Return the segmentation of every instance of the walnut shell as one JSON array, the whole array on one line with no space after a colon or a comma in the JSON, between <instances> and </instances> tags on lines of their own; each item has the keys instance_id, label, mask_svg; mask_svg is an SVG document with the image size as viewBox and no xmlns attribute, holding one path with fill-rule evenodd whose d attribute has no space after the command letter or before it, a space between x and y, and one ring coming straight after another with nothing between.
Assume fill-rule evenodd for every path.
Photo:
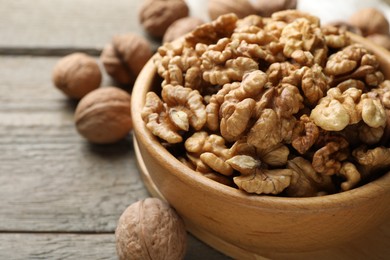
<instances>
[{"instance_id":1,"label":"walnut shell","mask_svg":"<svg viewBox=\"0 0 390 260\"><path fill-rule=\"evenodd\" d=\"M205 22L201 19L196 17L186 17L179 19L170 25L164 35L163 39L163 43L170 42L192 31L198 26L204 23Z\"/></svg>"},{"instance_id":2,"label":"walnut shell","mask_svg":"<svg viewBox=\"0 0 390 260\"><path fill-rule=\"evenodd\" d=\"M146 199L136 202L129 206L123 213L119 219L115 234L116 236L116 248L120 260L135 259L143 259L156 260L163 259L176 260L183 259L186 251L187 240L187 236L183 221L179 217L175 211L166 203L159 199L155 198L146 198Z\"/></svg>"},{"instance_id":3,"label":"walnut shell","mask_svg":"<svg viewBox=\"0 0 390 260\"><path fill-rule=\"evenodd\" d=\"M208 12L211 19L214 20L218 18L221 15L229 13L234 13L240 18L256 13L255 9L251 4L249 0L209 0L208 3Z\"/></svg>"},{"instance_id":4,"label":"walnut shell","mask_svg":"<svg viewBox=\"0 0 390 260\"><path fill-rule=\"evenodd\" d=\"M68 96L76 99L80 99L88 93L100 86L102 78L102 75L98 64L94 58L86 54L77 52L66 56L60 59L55 66L52 73L52 79L55 86Z\"/></svg>"},{"instance_id":5,"label":"walnut shell","mask_svg":"<svg viewBox=\"0 0 390 260\"><path fill-rule=\"evenodd\" d=\"M185 17L189 15L189 9L185 1L181 0L145 0L142 5L139 12L139 20L142 25L147 32L151 35L158 38L163 36L170 25L175 21L181 18Z\"/></svg>"},{"instance_id":6,"label":"walnut shell","mask_svg":"<svg viewBox=\"0 0 390 260\"><path fill-rule=\"evenodd\" d=\"M103 144L113 143L125 137L132 128L132 122L130 112L130 106L131 96L126 92L116 87L104 87L93 91L80 100L75 112L75 121L76 127L79 133L88 140L94 143Z\"/></svg>"},{"instance_id":7,"label":"walnut shell","mask_svg":"<svg viewBox=\"0 0 390 260\"><path fill-rule=\"evenodd\" d=\"M297 0L271 0L273 1L267 0L251 0L251 2L255 9L257 13L258 14L264 17L269 17L275 12L290 9L296 9L297 5Z\"/></svg>"},{"instance_id":8,"label":"walnut shell","mask_svg":"<svg viewBox=\"0 0 390 260\"><path fill-rule=\"evenodd\" d=\"M341 29L342 30L351 32L361 36L362 34L361 29L357 27L353 25L352 25L345 21L339 20L340 21L335 21L327 24L327 25L336 27Z\"/></svg>"},{"instance_id":9,"label":"walnut shell","mask_svg":"<svg viewBox=\"0 0 390 260\"><path fill-rule=\"evenodd\" d=\"M105 46L100 57L105 69L110 76L117 82L125 85L133 83L141 70L148 60L151 58L152 54L150 43L143 37L133 33L126 34L113 36L112 43Z\"/></svg>"},{"instance_id":10,"label":"walnut shell","mask_svg":"<svg viewBox=\"0 0 390 260\"><path fill-rule=\"evenodd\" d=\"M389 23L387 19L383 13L379 10L375 8L365 8L356 12L349 18L348 22L353 25L359 28L362 32L363 36L374 34L389 34Z\"/></svg>"}]
</instances>

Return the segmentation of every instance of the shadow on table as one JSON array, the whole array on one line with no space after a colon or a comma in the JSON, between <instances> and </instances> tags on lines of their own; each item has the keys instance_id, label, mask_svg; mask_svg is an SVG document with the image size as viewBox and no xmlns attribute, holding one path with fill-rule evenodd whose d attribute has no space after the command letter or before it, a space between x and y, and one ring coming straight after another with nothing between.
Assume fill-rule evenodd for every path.
<instances>
[{"instance_id":1,"label":"shadow on table","mask_svg":"<svg viewBox=\"0 0 390 260\"><path fill-rule=\"evenodd\" d=\"M184 260L196 260L200 259L209 260L229 260L233 258L231 258L213 249L207 245L203 243L195 237L191 235L188 235L188 245L186 254ZM199 253L202 252L207 252L207 255L201 254ZM204 250L205 246L209 248L209 250Z\"/></svg>"},{"instance_id":2,"label":"shadow on table","mask_svg":"<svg viewBox=\"0 0 390 260\"><path fill-rule=\"evenodd\" d=\"M118 159L126 156L127 157L134 153L132 137L132 132L130 132L125 138L115 143L111 144L94 144L86 141L86 148L89 152L102 158L103 159L107 160Z\"/></svg>"}]
</instances>

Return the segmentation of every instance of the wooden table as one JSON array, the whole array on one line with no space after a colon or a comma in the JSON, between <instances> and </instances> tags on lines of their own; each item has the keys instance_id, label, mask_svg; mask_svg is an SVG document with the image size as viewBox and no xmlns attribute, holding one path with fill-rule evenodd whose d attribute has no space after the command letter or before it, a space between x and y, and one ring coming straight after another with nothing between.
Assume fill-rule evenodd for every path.
<instances>
[{"instance_id":1,"label":"wooden table","mask_svg":"<svg viewBox=\"0 0 390 260\"><path fill-rule=\"evenodd\" d=\"M98 56L104 45L110 41L113 35L133 31L146 36L138 24L136 14L140 1L122 0L20 0L16 1L0 0L0 259L116 259L114 232L118 218L127 206L136 201L149 196L141 180L136 166L131 136L117 144L102 146L90 144L79 136L74 128L73 115L76 103L69 100L51 84L51 70L61 56L79 50ZM331 257L335 259L384 259L390 255L390 225L387 223L365 237L351 242L348 246L317 252L279 256L280 259L327 259ZM188 234L189 242L186 259L230 259ZM190 1L193 11L204 17L202 1ZM102 86L113 84L105 74ZM159 43L150 39L156 48Z\"/></svg>"}]
</instances>

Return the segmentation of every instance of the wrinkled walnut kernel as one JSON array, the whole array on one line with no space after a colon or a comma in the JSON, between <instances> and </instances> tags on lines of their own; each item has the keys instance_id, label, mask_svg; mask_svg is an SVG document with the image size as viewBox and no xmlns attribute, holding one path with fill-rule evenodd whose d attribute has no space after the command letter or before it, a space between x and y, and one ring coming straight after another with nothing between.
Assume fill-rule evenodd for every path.
<instances>
[{"instance_id":1,"label":"wrinkled walnut kernel","mask_svg":"<svg viewBox=\"0 0 390 260\"><path fill-rule=\"evenodd\" d=\"M353 43L343 27L321 26L318 18L296 10L285 10L266 17L251 15L241 19L234 14L226 14L209 23L202 24L180 41L165 44L159 48L154 61L158 73L162 78L160 98L156 93L148 94L142 115L146 125L153 133L173 146L185 150L185 164L201 174L251 193L262 194L278 194L297 197L318 196L352 189L362 184L367 177L390 168L390 164L386 158L389 148L377 149L390 141L390 81L385 80L376 56L360 44ZM381 162L379 169L368 165L373 156ZM368 150L361 145L368 145L374 150Z\"/></svg>"},{"instance_id":2,"label":"wrinkled walnut kernel","mask_svg":"<svg viewBox=\"0 0 390 260\"><path fill-rule=\"evenodd\" d=\"M305 159L301 157L296 157L287 162L287 168L292 169L293 173L291 179L291 184L287 187L286 192L289 196L298 197L302 197L317 196L324 193L328 193L333 192L334 186L331 180L330 176L323 175L315 171L311 163Z\"/></svg>"},{"instance_id":3,"label":"wrinkled walnut kernel","mask_svg":"<svg viewBox=\"0 0 390 260\"><path fill-rule=\"evenodd\" d=\"M196 132L190 137L185 141L185 147L188 152L195 158L199 158L202 163L215 171L228 176L232 174L233 170L226 160L232 157L233 151L229 149L225 146L225 140L220 136L213 134L210 135L206 132Z\"/></svg>"},{"instance_id":4,"label":"wrinkled walnut kernel","mask_svg":"<svg viewBox=\"0 0 390 260\"><path fill-rule=\"evenodd\" d=\"M288 169L281 169L267 170L257 169L254 173L250 175L243 175L235 177L233 179L235 183L239 188L248 192L248 193L265 194L278 194L282 192L286 187L288 187L291 181L292 170Z\"/></svg>"}]
</instances>

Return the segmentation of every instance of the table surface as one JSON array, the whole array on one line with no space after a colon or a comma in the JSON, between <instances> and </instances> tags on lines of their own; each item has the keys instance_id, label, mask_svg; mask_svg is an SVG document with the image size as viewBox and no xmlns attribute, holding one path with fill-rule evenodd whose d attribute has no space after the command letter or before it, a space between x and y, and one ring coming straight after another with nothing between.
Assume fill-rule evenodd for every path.
<instances>
[{"instance_id":1,"label":"table surface","mask_svg":"<svg viewBox=\"0 0 390 260\"><path fill-rule=\"evenodd\" d=\"M0 259L117 259L114 232L118 218L127 206L136 201L150 196L145 188L136 165L131 134L124 141L111 145L93 145L81 138L74 129L73 114L77 103L68 99L53 86L51 79L52 68L63 55L77 51L84 51L97 57L104 45L110 41L113 35L132 31L147 36L137 22L137 11L141 1L121 0L20 0L16 1L0 0ZM384 259L390 255L390 221L365 236L340 247L317 252L282 255L274 254L274 259L368 259ZM185 259L230 259L188 234L189 243ZM188 1L192 14L207 19L204 10L206 1ZM105 73L102 86L112 85L110 78ZM161 43L148 37L155 49Z\"/></svg>"}]
</instances>

